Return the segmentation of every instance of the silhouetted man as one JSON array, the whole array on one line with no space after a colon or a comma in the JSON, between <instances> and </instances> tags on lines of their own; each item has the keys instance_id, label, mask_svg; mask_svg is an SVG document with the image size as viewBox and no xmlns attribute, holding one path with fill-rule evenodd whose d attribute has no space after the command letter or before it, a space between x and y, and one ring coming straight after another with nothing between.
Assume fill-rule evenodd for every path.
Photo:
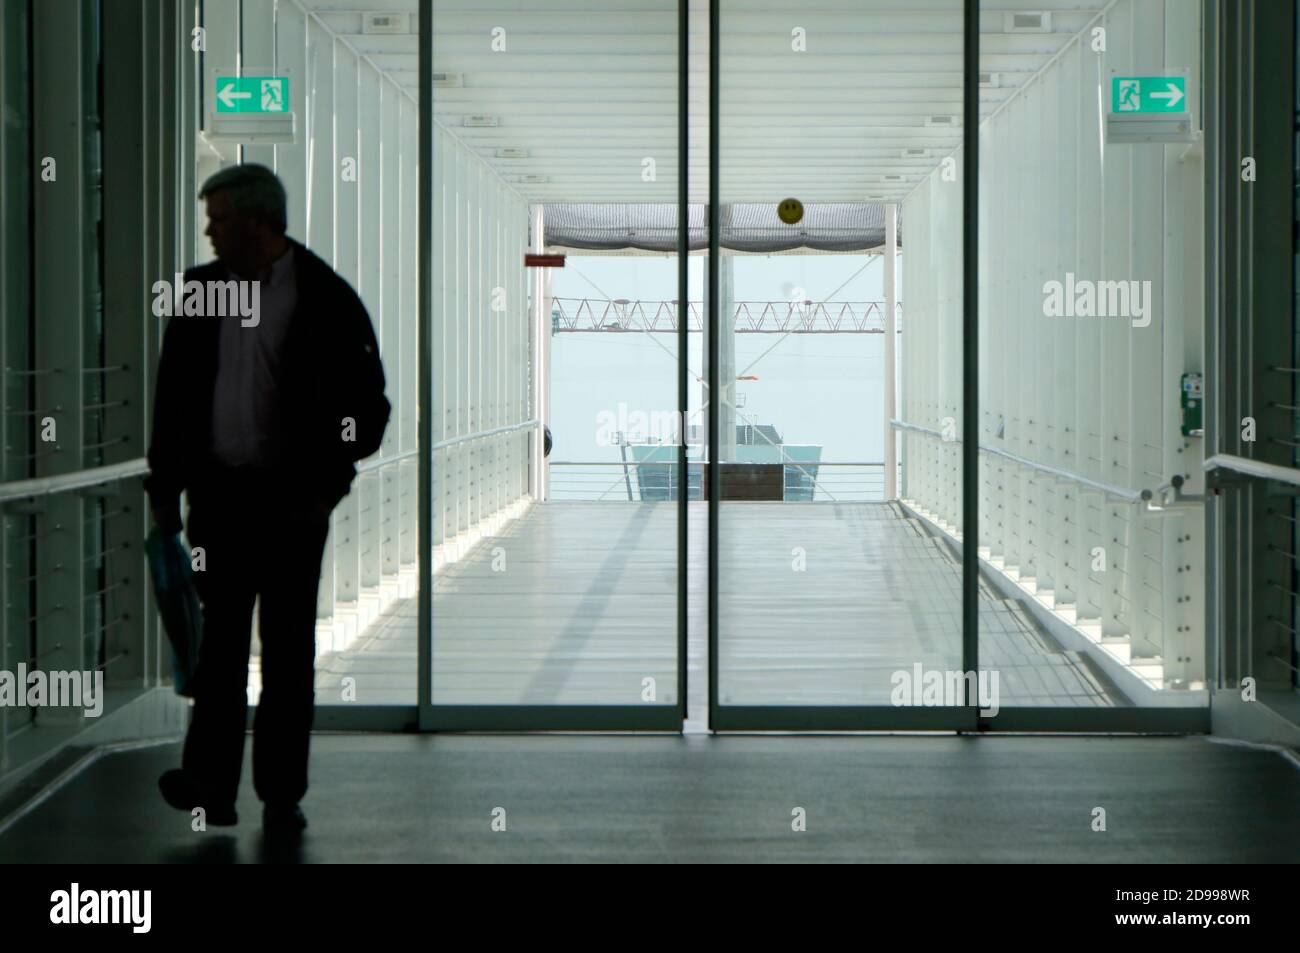
<instances>
[{"instance_id":1,"label":"silhouetted man","mask_svg":"<svg viewBox=\"0 0 1300 953\"><path fill-rule=\"evenodd\" d=\"M247 684L253 605L258 598L263 684L254 726L253 774L267 829L300 830L307 824L298 804L305 792L314 698L315 619L321 563L332 509L349 492L357 461L378 450L390 412L376 339L368 314L354 290L316 255L286 235L285 189L271 170L252 164L225 168L204 182L199 197L207 202L208 234L219 261L189 269L165 332L157 378L148 485L155 520L164 532L181 532L180 493L188 495L187 541L196 551L196 583L203 603L204 625L182 768L164 773L159 784L167 803L186 811L203 806L209 825L234 825L247 715Z\"/></svg>"}]
</instances>

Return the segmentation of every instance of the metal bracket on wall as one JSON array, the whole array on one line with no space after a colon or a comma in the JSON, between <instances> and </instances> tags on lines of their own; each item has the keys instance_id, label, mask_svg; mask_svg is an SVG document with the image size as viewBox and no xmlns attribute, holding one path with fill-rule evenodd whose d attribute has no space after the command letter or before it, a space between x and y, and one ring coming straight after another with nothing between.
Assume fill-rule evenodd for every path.
<instances>
[{"instance_id":1,"label":"metal bracket on wall","mask_svg":"<svg viewBox=\"0 0 1300 953\"><path fill-rule=\"evenodd\" d=\"M1146 490L1142 491L1144 508L1147 513L1158 513L1198 508L1204 504L1207 495L1201 494L1183 494L1182 489L1186 479L1181 475L1174 475L1168 484L1158 487L1154 492Z\"/></svg>"}]
</instances>

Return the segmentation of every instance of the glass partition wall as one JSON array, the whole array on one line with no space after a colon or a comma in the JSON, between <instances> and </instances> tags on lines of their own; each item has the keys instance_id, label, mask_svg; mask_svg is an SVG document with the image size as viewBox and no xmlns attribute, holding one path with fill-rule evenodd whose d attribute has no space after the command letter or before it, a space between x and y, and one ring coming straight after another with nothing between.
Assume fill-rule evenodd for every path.
<instances>
[{"instance_id":1,"label":"glass partition wall","mask_svg":"<svg viewBox=\"0 0 1300 953\"><path fill-rule=\"evenodd\" d=\"M428 467L430 688L421 722L433 728L680 728L682 722L684 481L680 376L684 334L678 303L682 264L678 233L682 32L676 0L637 4L597 3L582 11L545 4L484 4L475 0L437 0L431 8L427 147L430 151Z\"/></svg>"},{"instance_id":2,"label":"glass partition wall","mask_svg":"<svg viewBox=\"0 0 1300 953\"><path fill-rule=\"evenodd\" d=\"M979 552L985 598L1020 605L1018 625L1010 629L982 616L979 631L980 666L998 677L1002 710L989 727L1061 725L1186 728L1203 720L1208 701L1206 676L1203 380L1203 150L1200 134L1201 23L1199 5L1171 0L1118 0L1097 11L1063 10L1013 19L1010 37L982 39L981 68L993 106L980 129ZM1039 44L1055 53L1030 76L1012 73L1008 58L1015 44Z\"/></svg>"},{"instance_id":3,"label":"glass partition wall","mask_svg":"<svg viewBox=\"0 0 1300 953\"><path fill-rule=\"evenodd\" d=\"M209 257L197 185L225 164L272 165L289 190L289 230L356 287L374 322L394 410L386 438L334 515L317 604L317 728L460 729L1206 731L1208 682L1228 678L1206 660L1204 162L1216 128L1202 116L1202 4L1185 0L816 2L787 11L756 0L653 0L573 6L513 0L389 0L364 12L332 0L162 6L162 19L98 18L101 4L7 3L0 27L2 97L13 119L0 134L5 257L3 546L4 664L103 670L109 710L155 688L169 697L169 660L139 561L149 383L163 321L141 306L152 280ZM285 120L264 136L215 119L218 71L249 78L268 68L285 81ZM14 708L0 717L0 773L84 727L81 719ZM1292 448L1284 394L1241 421L1239 447ZM25 155L68 154L85 189L37 187ZM33 502L26 484L98 468L94 487ZM76 80L57 56L74 24ZM40 408L64 408L53 448ZM154 58L161 85L124 66ZM1290 599L1274 572L1250 583ZM70 121L33 126L29 107ZM82 320L40 323L61 308Z\"/></svg>"},{"instance_id":4,"label":"glass partition wall","mask_svg":"<svg viewBox=\"0 0 1300 953\"><path fill-rule=\"evenodd\" d=\"M1113 75L1179 76L1195 110L1195 23L1125 5L1040 4L996 12L962 0L938 0L905 10L884 3L814 4L789 13L749 0L700 1L587 11L443 2L426 5L428 328L425 454L429 567L420 615L427 643L420 724L430 728L709 727L714 729L1197 730L1205 726L1195 548L1197 491L1189 445L1201 312L1172 270L1198 256L1196 115L1184 116L1181 145L1154 145L1143 119L1106 126ZM1045 312L1044 288L1082 276L1092 258L1100 282L1124 262L1163 289L1130 302L1156 327L1091 324ZM1109 589L1091 567L1099 545L1120 565ZM1182 244L1161 241L1150 222L1179 220ZM1135 678L1155 691L1125 693Z\"/></svg>"},{"instance_id":5,"label":"glass partition wall","mask_svg":"<svg viewBox=\"0 0 1300 953\"><path fill-rule=\"evenodd\" d=\"M713 621L717 646L713 723L724 728L957 728L974 726L963 706L962 559L944 529L960 538L962 485L962 214L963 4L954 0L907 12L892 3L818 4L780 13L754 0L723 0L718 6L715 108L719 161L710 201L718 203L709 270L713 369L710 407L716 586ZM902 500L919 485L956 505L944 527L931 525Z\"/></svg>"},{"instance_id":6,"label":"glass partition wall","mask_svg":"<svg viewBox=\"0 0 1300 953\"><path fill-rule=\"evenodd\" d=\"M417 603L419 547L417 428L419 142L418 20L397 1L377 4L378 12L364 16L327 3L252 1L235 5L206 5L203 10L204 45L198 62L204 109L196 159L196 183L226 165L255 162L273 168L286 188L289 233L321 258L356 290L370 317L380 349L392 411L380 450L361 463L350 493L336 506L323 560L317 607L315 682L319 727L413 724L417 695ZM284 78L283 107L293 118L284 130L251 135L230 129L212 96L222 73ZM256 704L261 690L261 643L255 639L249 675L249 701ZM202 202L195 218L196 261L210 260ZM373 19L393 18L384 33L375 33Z\"/></svg>"}]
</instances>

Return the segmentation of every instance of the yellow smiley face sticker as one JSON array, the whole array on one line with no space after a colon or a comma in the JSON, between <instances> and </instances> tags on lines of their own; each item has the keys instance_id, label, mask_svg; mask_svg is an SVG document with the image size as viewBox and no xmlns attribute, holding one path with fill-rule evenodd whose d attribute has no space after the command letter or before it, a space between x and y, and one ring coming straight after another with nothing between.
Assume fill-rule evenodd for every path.
<instances>
[{"instance_id":1,"label":"yellow smiley face sticker","mask_svg":"<svg viewBox=\"0 0 1300 953\"><path fill-rule=\"evenodd\" d=\"M802 219L804 212L804 208L801 202L794 198L786 198L780 202L777 208L777 213L782 222L791 225L798 223Z\"/></svg>"}]
</instances>

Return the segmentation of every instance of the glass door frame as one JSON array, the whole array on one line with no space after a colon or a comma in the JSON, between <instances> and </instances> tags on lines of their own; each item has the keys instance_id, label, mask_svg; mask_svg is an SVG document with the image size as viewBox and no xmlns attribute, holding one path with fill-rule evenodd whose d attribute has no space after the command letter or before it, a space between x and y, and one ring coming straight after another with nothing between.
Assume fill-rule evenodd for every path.
<instances>
[{"instance_id":1,"label":"glass door frame","mask_svg":"<svg viewBox=\"0 0 1300 953\"><path fill-rule=\"evenodd\" d=\"M969 703L962 706L831 705L724 705L720 704L719 546L721 487L719 435L720 402L710 398L707 425L709 472L707 566L708 580L709 728L714 731L974 731L980 728L978 708ZM964 0L963 137L967 161L963 163L963 332L963 432L974 433L978 421L976 327L977 296L966 291L974 286L977 191L973 184L978 172L977 152L978 74L979 0ZM710 23L708 261L706 314L708 394L721 394L719 347L721 335L719 302L721 145L720 103L721 75L721 0L709 0ZM970 569L974 547L963 547L962 598L963 671L977 671L977 627L971 623L979 609L977 577ZM977 483L970 476L977 461L977 444L963 444L963 525L974 526Z\"/></svg>"},{"instance_id":2,"label":"glass door frame","mask_svg":"<svg viewBox=\"0 0 1300 953\"><path fill-rule=\"evenodd\" d=\"M689 495L683 478L677 513L677 704L649 706L621 705L438 705L432 698L432 640L434 632L432 549L433 342L432 338L433 130L432 0L421 0L419 8L419 52L420 102L418 354L419 457L418 692L415 728L421 731L635 730L682 732L687 716L687 540ZM744 706L719 704L718 546L720 491L718 405L710 399L708 412L707 575L708 725L711 731L806 731L1119 732L1194 733L1209 731L1209 708L1103 708L1031 707L1002 708L994 719L981 717L977 703L948 707L840 706ZM979 35L981 0L963 0L963 306L963 434L978 434L978 367ZM718 394L720 123L719 119L721 0L709 0L709 168L706 357L710 394ZM678 1L678 299L688 301L689 169L689 44L691 0ZM962 627L963 671L978 672L979 560L977 546L962 546ZM963 538L978 539L978 441L962 441ZM688 322L681 319L678 330L678 420L687 420L689 392L687 360ZM393 715L372 718L376 723L409 718L408 706L393 706ZM678 472L687 474L687 446L685 438L679 442Z\"/></svg>"},{"instance_id":3,"label":"glass door frame","mask_svg":"<svg viewBox=\"0 0 1300 953\"><path fill-rule=\"evenodd\" d=\"M420 338L418 361L419 543L417 658L417 728L421 731L654 731L681 733L687 716L687 522L689 498L686 467L687 449L684 432L678 446L678 465L681 479L677 510L676 637L676 703L631 705L532 705L510 704L464 705L438 704L432 697L432 667L436 612L433 603L432 536L433 369L435 365L432 329L433 299L433 164L434 160L433 81L433 0L419 0L419 213L418 236L419 272L418 315ZM688 301L688 150L689 119L688 80L689 0L678 0L678 232L677 237L678 299ZM685 422L689 392L687 360L688 323L684 318L678 322L677 420Z\"/></svg>"},{"instance_id":4,"label":"glass door frame","mask_svg":"<svg viewBox=\"0 0 1300 953\"><path fill-rule=\"evenodd\" d=\"M709 729L716 731L889 731L1207 733L1210 729L1210 708L1151 707L1093 708L1030 706L1001 708L993 718L983 717L965 679L965 706L744 706L720 704L718 560L720 468L709 465L708 558ZM962 319L962 435L979 434L979 315L978 272L980 15L982 0L963 0ZM720 0L709 0L710 41L709 128L710 171L708 220L709 250L706 313L709 394L719 394L719 231L721 43ZM962 545L962 672L979 672L979 545ZM962 540L979 540L979 440L961 440L962 449ZM708 460L719 460L718 401L709 401Z\"/></svg>"}]
</instances>

